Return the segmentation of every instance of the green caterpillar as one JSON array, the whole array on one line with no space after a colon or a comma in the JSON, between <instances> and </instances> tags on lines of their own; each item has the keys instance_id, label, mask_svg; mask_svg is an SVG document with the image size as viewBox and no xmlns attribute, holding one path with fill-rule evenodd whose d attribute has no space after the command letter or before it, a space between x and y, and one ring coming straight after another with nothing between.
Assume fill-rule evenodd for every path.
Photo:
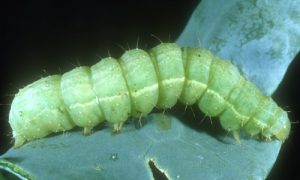
<instances>
[{"instance_id":1,"label":"green caterpillar","mask_svg":"<svg viewBox=\"0 0 300 180\"><path fill-rule=\"evenodd\" d=\"M146 52L140 49L135 49L127 51L117 60L111 57L105 58L90 68L82 66L74 69L62 75L54 75L43 78L21 89L16 95L12 103L9 118L14 140L14 147L19 147L28 141L44 137L51 133L65 131L77 126L84 128L84 134L89 134L94 127L105 120L113 124L113 131L120 131L124 122L131 116L136 117L146 116L155 107L166 109L170 108L176 104L178 100L187 106L197 103L199 108L208 116L214 117L219 116L221 125L224 129L235 133L242 128L251 136L260 135L267 139L274 137L282 141L288 137L290 129L290 122L286 112L279 107L270 97L263 96L255 85L243 77L237 68L229 62L216 57L209 50L198 48L181 48L172 43L163 43Z\"/></svg>"}]
</instances>

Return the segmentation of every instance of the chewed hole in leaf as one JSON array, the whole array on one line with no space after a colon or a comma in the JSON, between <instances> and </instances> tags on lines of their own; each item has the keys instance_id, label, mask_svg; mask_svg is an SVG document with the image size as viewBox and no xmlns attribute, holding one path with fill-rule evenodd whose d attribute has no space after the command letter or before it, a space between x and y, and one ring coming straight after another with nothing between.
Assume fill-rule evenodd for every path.
<instances>
[{"instance_id":1,"label":"chewed hole in leaf","mask_svg":"<svg viewBox=\"0 0 300 180\"><path fill-rule=\"evenodd\" d=\"M148 163L149 166L153 176L155 180L167 180L169 179L163 171L163 170L160 169L156 166L154 161L153 160L149 160Z\"/></svg>"}]
</instances>

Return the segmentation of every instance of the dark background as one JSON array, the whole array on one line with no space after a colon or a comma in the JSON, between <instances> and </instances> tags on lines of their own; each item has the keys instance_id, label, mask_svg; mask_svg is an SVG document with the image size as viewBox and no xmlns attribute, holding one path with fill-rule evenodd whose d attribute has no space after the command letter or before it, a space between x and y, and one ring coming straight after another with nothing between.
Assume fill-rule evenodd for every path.
<instances>
[{"instance_id":1,"label":"dark background","mask_svg":"<svg viewBox=\"0 0 300 180\"><path fill-rule=\"evenodd\" d=\"M76 2L65 3L52 1L41 1L33 0L19 3L13 1L0 4L1 21L0 26L0 78L1 82L0 103L0 154L4 153L10 146L10 129L8 123L8 114L13 95L22 87L44 76L65 72L80 64L90 66L98 62L99 57L105 57L110 53L116 58L123 52L123 48L135 48L138 40L140 48L147 49L156 45L160 42L151 35L157 36L160 40L173 42L179 36L199 1L195 0L176 1L172 0L159 1L159 0L128 1L86 2L82 3ZM299 122L299 79L300 55L297 59L291 64L285 77L278 89L273 96L276 102L290 112L290 119L294 122ZM276 164L268 179L278 179L295 178L299 174L296 168L300 167L297 135L299 137L299 123L293 123L290 138L286 140Z\"/></svg>"}]
</instances>

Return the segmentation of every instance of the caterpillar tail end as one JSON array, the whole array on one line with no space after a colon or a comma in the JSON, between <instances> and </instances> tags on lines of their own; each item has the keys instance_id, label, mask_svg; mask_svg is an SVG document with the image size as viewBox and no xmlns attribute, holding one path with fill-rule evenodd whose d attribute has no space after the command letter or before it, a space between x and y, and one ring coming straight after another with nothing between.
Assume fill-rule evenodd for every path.
<instances>
[{"instance_id":1,"label":"caterpillar tail end","mask_svg":"<svg viewBox=\"0 0 300 180\"><path fill-rule=\"evenodd\" d=\"M291 126L290 122L286 122L288 123L284 124L280 130L274 134L276 138L283 142L288 138L290 132Z\"/></svg>"}]
</instances>

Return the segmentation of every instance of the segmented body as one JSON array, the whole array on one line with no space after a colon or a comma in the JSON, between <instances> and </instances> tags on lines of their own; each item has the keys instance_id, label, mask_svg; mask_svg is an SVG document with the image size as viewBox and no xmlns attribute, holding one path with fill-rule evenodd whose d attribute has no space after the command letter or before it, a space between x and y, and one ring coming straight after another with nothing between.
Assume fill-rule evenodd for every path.
<instances>
[{"instance_id":1,"label":"segmented body","mask_svg":"<svg viewBox=\"0 0 300 180\"><path fill-rule=\"evenodd\" d=\"M171 43L164 43L152 48L149 52L139 49L127 50L118 60L111 57L105 58L90 68L85 66L76 68L62 75L54 75L43 78L31 84L20 90L13 100L9 117L9 122L12 128L15 141L15 147L19 147L27 141L43 137L53 132L65 131L77 126L83 127L85 135L90 133L93 127L106 120L114 125L114 130L119 131L129 116L138 117L144 116L150 113L154 107L165 109L171 108L179 101L186 105L191 105L197 103L201 111L212 117L218 116L222 126L225 130L235 132L242 128L251 135L259 134L268 139L274 137L280 140L285 140L288 136L290 129L290 122L286 112L279 107L270 97L263 96L256 86L241 75L238 69L228 61L223 60L213 55L210 51L199 48L181 48Z\"/></svg>"}]
</instances>

